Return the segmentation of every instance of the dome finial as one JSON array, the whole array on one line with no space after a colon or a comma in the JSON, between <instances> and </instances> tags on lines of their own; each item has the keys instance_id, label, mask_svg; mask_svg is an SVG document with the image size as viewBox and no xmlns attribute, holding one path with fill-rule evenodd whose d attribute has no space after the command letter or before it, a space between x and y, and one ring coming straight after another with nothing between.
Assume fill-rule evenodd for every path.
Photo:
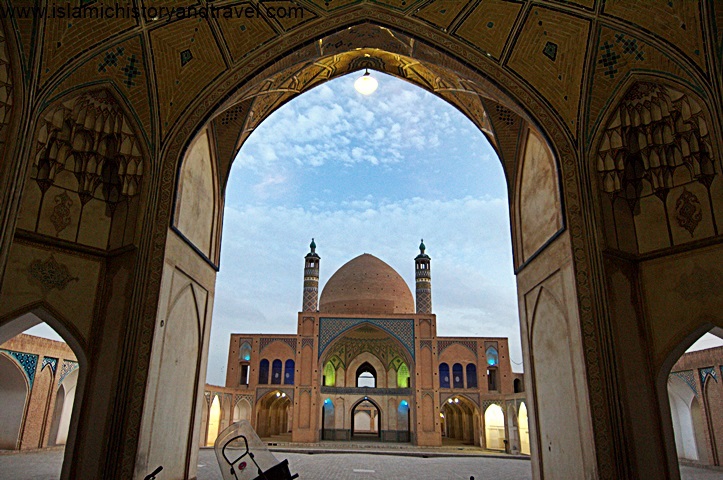
<instances>
[{"instance_id":1,"label":"dome finial","mask_svg":"<svg viewBox=\"0 0 723 480\"><path fill-rule=\"evenodd\" d=\"M312 240L310 244L310 248L312 253L315 253L316 245L313 237Z\"/></svg>"},{"instance_id":2,"label":"dome finial","mask_svg":"<svg viewBox=\"0 0 723 480\"><path fill-rule=\"evenodd\" d=\"M421 239L421 242L419 246L420 252L420 253L424 254L426 247L424 244L423 239Z\"/></svg>"}]
</instances>

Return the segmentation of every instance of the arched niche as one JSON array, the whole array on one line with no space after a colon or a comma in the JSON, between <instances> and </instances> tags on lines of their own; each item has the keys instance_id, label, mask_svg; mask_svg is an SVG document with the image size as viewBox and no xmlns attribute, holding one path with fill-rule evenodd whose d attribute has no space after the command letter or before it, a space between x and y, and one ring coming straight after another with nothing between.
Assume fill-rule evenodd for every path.
<instances>
[{"instance_id":1,"label":"arched niche","mask_svg":"<svg viewBox=\"0 0 723 480\"><path fill-rule=\"evenodd\" d=\"M233 423L243 420L251 421L252 417L252 408L251 404L248 399L244 398L238 401L234 407L233 418Z\"/></svg>"},{"instance_id":2,"label":"arched niche","mask_svg":"<svg viewBox=\"0 0 723 480\"><path fill-rule=\"evenodd\" d=\"M49 443L53 445L66 445L67 439L76 393L79 374L79 370L76 368L61 381L56 396L56 403L53 415L52 425L50 434Z\"/></svg>"},{"instance_id":3,"label":"arched niche","mask_svg":"<svg viewBox=\"0 0 723 480\"><path fill-rule=\"evenodd\" d=\"M218 435L221 421L221 403L218 395L214 395L210 407L208 419L208 425L206 441L206 446L213 446Z\"/></svg>"},{"instance_id":4,"label":"arched niche","mask_svg":"<svg viewBox=\"0 0 723 480\"><path fill-rule=\"evenodd\" d=\"M366 396L358 400L351 408L351 439L377 438L381 439L382 431L382 408L371 398Z\"/></svg>"},{"instance_id":5,"label":"arched niche","mask_svg":"<svg viewBox=\"0 0 723 480\"><path fill-rule=\"evenodd\" d=\"M479 409L477 405L464 395L454 395L444 400L440 407L440 416L443 426L442 430L443 444L448 443L452 445L459 444L475 445L480 446L480 434Z\"/></svg>"},{"instance_id":6,"label":"arched niche","mask_svg":"<svg viewBox=\"0 0 723 480\"><path fill-rule=\"evenodd\" d=\"M31 160L31 168L22 199L19 229L103 250L114 250L137 242L136 231L142 203L144 170L148 167L146 146L121 96L112 88L96 88L63 96L56 100L41 113L35 135L35 153Z\"/></svg>"},{"instance_id":7,"label":"arched niche","mask_svg":"<svg viewBox=\"0 0 723 480\"><path fill-rule=\"evenodd\" d=\"M285 393L277 390L268 393L256 402L257 407L256 412L257 417L256 422L256 431L260 437L269 437L290 434L290 418L292 403L290 397Z\"/></svg>"},{"instance_id":8,"label":"arched niche","mask_svg":"<svg viewBox=\"0 0 723 480\"><path fill-rule=\"evenodd\" d=\"M715 125L704 100L683 86L672 84L663 79L632 80L615 106L610 111L599 133L594 157L596 176L595 182L601 198L600 204L605 242L608 248L635 255L640 255L717 235L717 227L723 220L723 183L720 178L721 162L716 157L718 148L713 140Z\"/></svg>"},{"instance_id":9,"label":"arched niche","mask_svg":"<svg viewBox=\"0 0 723 480\"><path fill-rule=\"evenodd\" d=\"M705 392L706 382L711 380L710 376L700 379L699 385L694 378L699 372L672 372L674 366L692 345L705 334L710 332L720 337L723 335L723 329L708 322L703 322L695 328L680 334L681 340L668 353L657 375L655 385L658 397L661 436L667 456L666 466L672 478L680 478L679 458L705 464L711 462L709 446L710 425L703 414L702 405L705 400Z\"/></svg>"},{"instance_id":10,"label":"arched niche","mask_svg":"<svg viewBox=\"0 0 723 480\"><path fill-rule=\"evenodd\" d=\"M523 401L520 405L518 413L518 424L520 443L520 453L530 455L530 442L528 413L526 404Z\"/></svg>"},{"instance_id":11,"label":"arched niche","mask_svg":"<svg viewBox=\"0 0 723 480\"><path fill-rule=\"evenodd\" d=\"M505 442L506 438L505 429L505 419L503 410L498 404L490 404L485 410L484 415L486 448L492 450L505 450Z\"/></svg>"}]
</instances>

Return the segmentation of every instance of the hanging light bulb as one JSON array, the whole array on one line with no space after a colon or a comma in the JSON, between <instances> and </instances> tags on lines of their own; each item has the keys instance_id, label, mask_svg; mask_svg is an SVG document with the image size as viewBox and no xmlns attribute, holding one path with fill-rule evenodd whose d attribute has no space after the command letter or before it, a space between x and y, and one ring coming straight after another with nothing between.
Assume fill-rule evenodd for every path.
<instances>
[{"instance_id":1,"label":"hanging light bulb","mask_svg":"<svg viewBox=\"0 0 723 480\"><path fill-rule=\"evenodd\" d=\"M365 73L355 81L354 86L356 90L360 93L364 95L369 95L373 93L378 87L378 83L376 79L372 77L367 68Z\"/></svg>"}]
</instances>

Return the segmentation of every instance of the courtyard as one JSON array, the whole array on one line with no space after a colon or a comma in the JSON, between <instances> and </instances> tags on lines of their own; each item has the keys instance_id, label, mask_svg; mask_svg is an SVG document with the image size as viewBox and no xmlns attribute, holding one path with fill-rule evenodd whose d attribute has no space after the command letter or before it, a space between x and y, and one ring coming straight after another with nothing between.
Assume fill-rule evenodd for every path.
<instances>
[{"instance_id":1,"label":"courtyard","mask_svg":"<svg viewBox=\"0 0 723 480\"><path fill-rule=\"evenodd\" d=\"M323 453L315 454L279 452L275 454L279 460L288 459L292 473L298 473L301 480L346 480L399 479L433 480L446 479L468 479L473 476L477 480L523 480L531 478L530 462L526 460L475 456L459 456L426 458L409 456L379 455L359 453ZM53 480L60 477L63 449L53 449L26 453L0 455L0 478L16 480ZM198 480L221 480L221 474L213 450L204 448L200 451L198 463ZM723 480L723 472L692 467L681 466L681 476L682 480ZM164 480L163 471L156 479Z\"/></svg>"}]
</instances>

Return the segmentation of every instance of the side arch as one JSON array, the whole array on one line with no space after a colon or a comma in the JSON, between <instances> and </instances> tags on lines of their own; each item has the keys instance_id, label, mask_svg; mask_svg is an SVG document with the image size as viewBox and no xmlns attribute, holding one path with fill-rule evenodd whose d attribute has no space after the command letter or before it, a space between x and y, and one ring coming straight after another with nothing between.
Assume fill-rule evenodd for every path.
<instances>
[{"instance_id":1,"label":"side arch","mask_svg":"<svg viewBox=\"0 0 723 480\"><path fill-rule=\"evenodd\" d=\"M4 405L0 415L0 448L8 450L15 450L19 448L20 438L25 418L25 412L30 391L26 376L21 366L9 355L4 352L0 352L0 404Z\"/></svg>"}]
</instances>

